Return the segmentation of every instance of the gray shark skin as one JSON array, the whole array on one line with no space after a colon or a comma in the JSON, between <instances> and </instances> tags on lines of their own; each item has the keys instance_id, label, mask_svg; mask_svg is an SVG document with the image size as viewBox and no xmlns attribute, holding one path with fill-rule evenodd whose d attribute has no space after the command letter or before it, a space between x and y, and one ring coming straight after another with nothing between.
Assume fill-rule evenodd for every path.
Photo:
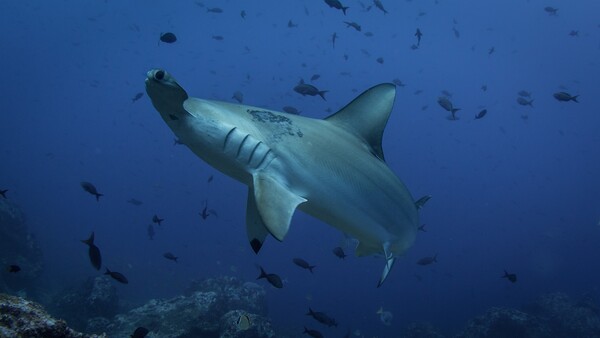
<instances>
[{"instance_id":1,"label":"gray shark skin","mask_svg":"<svg viewBox=\"0 0 600 338\"><path fill-rule=\"evenodd\" d=\"M398 256L402 255L414 242L419 224L417 209L411 195L405 186L385 163L381 143L382 135L391 111L396 92L394 84L381 84L366 91L338 112L322 120L249 106L190 97L171 75L164 70L154 69L147 73L146 90L155 108L177 137L199 157L218 170L248 186L246 221L248 240L257 254L269 233L282 242L288 231L293 213L298 209L334 227L358 240L356 256L383 255L387 261L378 285L383 283Z\"/></svg>"}]
</instances>

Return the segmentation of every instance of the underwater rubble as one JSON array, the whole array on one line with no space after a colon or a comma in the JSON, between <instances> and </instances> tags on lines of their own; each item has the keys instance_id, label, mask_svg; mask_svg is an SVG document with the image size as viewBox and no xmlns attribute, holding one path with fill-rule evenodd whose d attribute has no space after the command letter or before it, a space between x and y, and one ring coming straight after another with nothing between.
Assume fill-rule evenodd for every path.
<instances>
[{"instance_id":1,"label":"underwater rubble","mask_svg":"<svg viewBox=\"0 0 600 338\"><path fill-rule=\"evenodd\" d=\"M105 338L106 335L85 334L77 332L68 327L66 322L62 320L58 320L52 317L44 310L42 306L34 302L18 297L4 294L0 294L0 337L21 337L26 338L33 337L60 338Z\"/></svg>"},{"instance_id":2,"label":"underwater rubble","mask_svg":"<svg viewBox=\"0 0 600 338\"><path fill-rule=\"evenodd\" d=\"M66 320L70 326L80 331L100 333L104 331L106 326L117 313L119 308L119 301L116 288L108 277L104 276L99 276L95 277L90 277L77 287L70 288L56 295L50 305L48 306L49 312Z\"/></svg>"},{"instance_id":3,"label":"underwater rubble","mask_svg":"<svg viewBox=\"0 0 600 338\"><path fill-rule=\"evenodd\" d=\"M29 231L26 224L24 215L20 208L8 199L0 198L0 265L2 268L0 271L0 293L30 295L37 294L36 281L43 271L42 253L35 238ZM3 267L14 265L20 268L18 273L12 273Z\"/></svg>"},{"instance_id":4,"label":"underwater rubble","mask_svg":"<svg viewBox=\"0 0 600 338\"><path fill-rule=\"evenodd\" d=\"M275 337L270 321L266 316L267 311L266 307L265 290L257 284L243 281L232 277L221 277L207 279L193 284L184 295L165 300L151 300L145 304L126 313L117 315L106 327L107 334L111 337L122 337L130 335L137 327L141 326L150 330L148 337L185 337L260 338ZM249 326L239 326L239 320L241 316L246 316L249 320Z\"/></svg>"}]
</instances>

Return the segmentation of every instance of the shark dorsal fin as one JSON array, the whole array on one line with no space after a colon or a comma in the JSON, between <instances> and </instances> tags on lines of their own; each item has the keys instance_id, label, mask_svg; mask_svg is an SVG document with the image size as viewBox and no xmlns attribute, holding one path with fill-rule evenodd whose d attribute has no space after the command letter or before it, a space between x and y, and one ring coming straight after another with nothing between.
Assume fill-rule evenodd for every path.
<instances>
[{"instance_id":1,"label":"shark dorsal fin","mask_svg":"<svg viewBox=\"0 0 600 338\"><path fill-rule=\"evenodd\" d=\"M389 83L383 83L368 89L339 111L326 118L326 120L341 126L357 135L365 141L371 148L373 153L382 160L384 160L382 145L382 139L383 133L393 106L396 90L394 85Z\"/></svg>"}]
</instances>

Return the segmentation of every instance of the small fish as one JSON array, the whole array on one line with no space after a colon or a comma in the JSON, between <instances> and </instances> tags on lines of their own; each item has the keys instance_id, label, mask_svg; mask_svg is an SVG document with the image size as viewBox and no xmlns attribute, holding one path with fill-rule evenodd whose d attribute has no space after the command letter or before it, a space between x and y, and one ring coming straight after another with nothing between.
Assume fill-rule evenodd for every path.
<instances>
[{"instance_id":1,"label":"small fish","mask_svg":"<svg viewBox=\"0 0 600 338\"><path fill-rule=\"evenodd\" d=\"M426 224L421 224L423 225L418 226L418 231L427 232L427 230L425 228Z\"/></svg>"},{"instance_id":2,"label":"small fish","mask_svg":"<svg viewBox=\"0 0 600 338\"><path fill-rule=\"evenodd\" d=\"M298 24L293 23L291 19L288 22L287 27L289 28L293 28L298 27Z\"/></svg>"},{"instance_id":3,"label":"small fish","mask_svg":"<svg viewBox=\"0 0 600 338\"><path fill-rule=\"evenodd\" d=\"M376 7L382 11L383 11L385 15L386 14L388 13L383 6L382 2L379 0L373 0L375 7Z\"/></svg>"},{"instance_id":4,"label":"small fish","mask_svg":"<svg viewBox=\"0 0 600 338\"><path fill-rule=\"evenodd\" d=\"M490 55L494 53L495 52L495 48L493 47L491 47L488 51L488 55Z\"/></svg>"},{"instance_id":5,"label":"small fish","mask_svg":"<svg viewBox=\"0 0 600 338\"><path fill-rule=\"evenodd\" d=\"M143 92L138 92L132 99L132 103L136 102L138 100L144 96Z\"/></svg>"},{"instance_id":6,"label":"small fish","mask_svg":"<svg viewBox=\"0 0 600 338\"><path fill-rule=\"evenodd\" d=\"M171 260L177 262L178 259L179 258L170 252L167 252L163 254L163 258L164 257L169 260Z\"/></svg>"},{"instance_id":7,"label":"small fish","mask_svg":"<svg viewBox=\"0 0 600 338\"><path fill-rule=\"evenodd\" d=\"M430 200L432 196L430 195L426 195L420 198L415 202L415 207L416 205L417 210L419 210Z\"/></svg>"},{"instance_id":8,"label":"small fish","mask_svg":"<svg viewBox=\"0 0 600 338\"><path fill-rule=\"evenodd\" d=\"M133 205L138 206L142 205L143 203L143 202L134 198L132 198L127 201L127 202Z\"/></svg>"},{"instance_id":9,"label":"small fish","mask_svg":"<svg viewBox=\"0 0 600 338\"><path fill-rule=\"evenodd\" d=\"M569 36L576 37L580 36L579 35L578 31L574 30L571 30L569 34Z\"/></svg>"},{"instance_id":10,"label":"small fish","mask_svg":"<svg viewBox=\"0 0 600 338\"><path fill-rule=\"evenodd\" d=\"M360 32L362 29L360 25L358 23L354 22L348 22L344 21L345 24L347 24L347 27L351 27Z\"/></svg>"},{"instance_id":11,"label":"small fish","mask_svg":"<svg viewBox=\"0 0 600 338\"><path fill-rule=\"evenodd\" d=\"M400 87L404 87L407 85L403 83L400 79L396 78L391 81L397 86Z\"/></svg>"},{"instance_id":12,"label":"small fish","mask_svg":"<svg viewBox=\"0 0 600 338\"><path fill-rule=\"evenodd\" d=\"M383 57L380 57L376 59L376 63L377 62L381 64L385 63L384 62L384 61Z\"/></svg>"},{"instance_id":13,"label":"small fish","mask_svg":"<svg viewBox=\"0 0 600 338\"><path fill-rule=\"evenodd\" d=\"M20 271L21 271L21 270L20 266L16 265L9 265L9 267L7 269L8 272L11 273L16 273Z\"/></svg>"},{"instance_id":14,"label":"small fish","mask_svg":"<svg viewBox=\"0 0 600 338\"><path fill-rule=\"evenodd\" d=\"M212 39L219 41L225 40L224 39L224 37L220 35L214 35L213 34Z\"/></svg>"},{"instance_id":15,"label":"small fish","mask_svg":"<svg viewBox=\"0 0 600 338\"><path fill-rule=\"evenodd\" d=\"M238 330L243 331L248 330L252 325L250 319L250 318L247 314L244 314L240 315L236 322L236 327L237 325Z\"/></svg>"},{"instance_id":16,"label":"small fish","mask_svg":"<svg viewBox=\"0 0 600 338\"><path fill-rule=\"evenodd\" d=\"M149 224L147 228L147 233L150 240L154 240L153 239L155 235L155 233L154 228L152 224Z\"/></svg>"},{"instance_id":17,"label":"small fish","mask_svg":"<svg viewBox=\"0 0 600 338\"><path fill-rule=\"evenodd\" d=\"M558 9L556 8L550 7L552 6L548 6L543 9L550 15L555 16L557 15L557 13Z\"/></svg>"},{"instance_id":18,"label":"small fish","mask_svg":"<svg viewBox=\"0 0 600 338\"><path fill-rule=\"evenodd\" d=\"M318 74L313 74L310 79L311 81L315 81L319 79L320 77L320 75Z\"/></svg>"},{"instance_id":19,"label":"small fish","mask_svg":"<svg viewBox=\"0 0 600 338\"><path fill-rule=\"evenodd\" d=\"M329 7L337 9L342 10L343 14L346 15L346 10L350 7L344 7L339 0L324 0L327 5L329 5Z\"/></svg>"},{"instance_id":20,"label":"small fish","mask_svg":"<svg viewBox=\"0 0 600 338\"><path fill-rule=\"evenodd\" d=\"M282 108L284 112L291 114L298 115L301 113L299 110L294 107L290 106L285 106Z\"/></svg>"},{"instance_id":21,"label":"small fish","mask_svg":"<svg viewBox=\"0 0 600 338\"><path fill-rule=\"evenodd\" d=\"M366 32L363 34L367 37L371 37L375 35L371 32Z\"/></svg>"},{"instance_id":22,"label":"small fish","mask_svg":"<svg viewBox=\"0 0 600 338\"><path fill-rule=\"evenodd\" d=\"M304 328L303 334L307 334L311 337L316 338L322 338L324 337L321 332L318 331L313 329L309 329L305 327Z\"/></svg>"},{"instance_id":23,"label":"small fish","mask_svg":"<svg viewBox=\"0 0 600 338\"><path fill-rule=\"evenodd\" d=\"M164 42L165 43L173 43L177 41L177 38L175 34L170 32L166 32L168 33L161 33L160 36L160 41Z\"/></svg>"},{"instance_id":24,"label":"small fish","mask_svg":"<svg viewBox=\"0 0 600 338\"><path fill-rule=\"evenodd\" d=\"M454 34L457 39L460 38L460 32L455 28L457 27L453 27L452 29Z\"/></svg>"},{"instance_id":25,"label":"small fish","mask_svg":"<svg viewBox=\"0 0 600 338\"><path fill-rule=\"evenodd\" d=\"M335 47L335 42L337 38L337 34L335 31L332 35L332 45L334 49Z\"/></svg>"},{"instance_id":26,"label":"small fish","mask_svg":"<svg viewBox=\"0 0 600 338\"><path fill-rule=\"evenodd\" d=\"M475 119L480 119L484 117L487 113L487 109L484 109L480 111L475 117Z\"/></svg>"},{"instance_id":27,"label":"small fish","mask_svg":"<svg viewBox=\"0 0 600 338\"><path fill-rule=\"evenodd\" d=\"M447 97L441 96L440 96L437 101L439 105L447 111L451 112L452 116L452 120L456 120L457 119L455 115L456 112L460 110L460 108L454 108L453 104L452 103Z\"/></svg>"},{"instance_id":28,"label":"small fish","mask_svg":"<svg viewBox=\"0 0 600 338\"><path fill-rule=\"evenodd\" d=\"M0 196L4 197L2 198L7 198L6 196L6 192L8 192L8 189L4 189L6 190L0 190Z\"/></svg>"},{"instance_id":29,"label":"small fish","mask_svg":"<svg viewBox=\"0 0 600 338\"><path fill-rule=\"evenodd\" d=\"M506 278L511 282L516 284L517 278L516 274L512 273L508 273L505 269L504 271L504 275L500 277L502 278Z\"/></svg>"},{"instance_id":30,"label":"small fish","mask_svg":"<svg viewBox=\"0 0 600 338\"><path fill-rule=\"evenodd\" d=\"M152 219L152 222L158 224L159 226L163 224L160 223L165 220L160 218L155 214Z\"/></svg>"},{"instance_id":31,"label":"small fish","mask_svg":"<svg viewBox=\"0 0 600 338\"><path fill-rule=\"evenodd\" d=\"M559 101L566 102L571 101L578 102L577 99L577 98L579 95L572 96L572 95L566 92L558 92L553 94L554 98Z\"/></svg>"},{"instance_id":32,"label":"small fish","mask_svg":"<svg viewBox=\"0 0 600 338\"><path fill-rule=\"evenodd\" d=\"M325 91L321 91L316 87L312 85L304 83L305 82L301 79L299 83L293 88L294 91L302 95L303 96L309 95L310 96L314 96L319 95L324 101L325 99L325 93L329 92L326 89Z\"/></svg>"},{"instance_id":33,"label":"small fish","mask_svg":"<svg viewBox=\"0 0 600 338\"><path fill-rule=\"evenodd\" d=\"M480 89L485 92L486 90L487 92L488 86L484 84L484 85L481 86Z\"/></svg>"},{"instance_id":34,"label":"small fish","mask_svg":"<svg viewBox=\"0 0 600 338\"><path fill-rule=\"evenodd\" d=\"M519 96L524 97L530 98L531 97L531 93L525 90L520 90L518 93Z\"/></svg>"},{"instance_id":35,"label":"small fish","mask_svg":"<svg viewBox=\"0 0 600 338\"><path fill-rule=\"evenodd\" d=\"M281 288L283 287L283 283L280 277L276 274L267 274L262 267L259 267L261 271L259 276L256 278L259 279L265 278L270 284L276 288Z\"/></svg>"},{"instance_id":36,"label":"small fish","mask_svg":"<svg viewBox=\"0 0 600 338\"><path fill-rule=\"evenodd\" d=\"M431 263L437 262L437 254L433 255L435 256L428 257L424 257L418 260L417 263L418 264L423 266L433 264Z\"/></svg>"},{"instance_id":37,"label":"small fish","mask_svg":"<svg viewBox=\"0 0 600 338\"><path fill-rule=\"evenodd\" d=\"M312 266L307 262L304 260L300 258L294 258L293 261L295 264L302 268L307 269L312 273L313 273L313 268L317 267L316 266Z\"/></svg>"},{"instance_id":38,"label":"small fish","mask_svg":"<svg viewBox=\"0 0 600 338\"><path fill-rule=\"evenodd\" d=\"M149 332L149 330L143 327L137 327L134 332L130 337L133 338L142 338L146 337Z\"/></svg>"},{"instance_id":39,"label":"small fish","mask_svg":"<svg viewBox=\"0 0 600 338\"><path fill-rule=\"evenodd\" d=\"M218 7L213 7L215 8L207 8L207 12L214 13L223 13L223 10L222 9Z\"/></svg>"},{"instance_id":40,"label":"small fish","mask_svg":"<svg viewBox=\"0 0 600 338\"><path fill-rule=\"evenodd\" d=\"M213 216L218 217L218 215L216 211L212 209L208 209L207 205L207 201L205 201L205 205L203 209L199 214L202 218L204 220L205 220L211 215L215 215Z\"/></svg>"},{"instance_id":41,"label":"small fish","mask_svg":"<svg viewBox=\"0 0 600 338\"><path fill-rule=\"evenodd\" d=\"M522 97L518 97L517 99L517 103L524 106L529 106L533 107L533 104L532 104L534 100L528 100Z\"/></svg>"},{"instance_id":42,"label":"small fish","mask_svg":"<svg viewBox=\"0 0 600 338\"><path fill-rule=\"evenodd\" d=\"M95 196L98 202L101 196L103 196L103 194L98 193L97 189L96 188L92 183L83 181L85 182L83 182L80 183L81 186L84 190L85 191Z\"/></svg>"},{"instance_id":43,"label":"small fish","mask_svg":"<svg viewBox=\"0 0 600 338\"><path fill-rule=\"evenodd\" d=\"M106 272L103 274L111 276L114 279L123 284L128 284L128 281L126 277L122 274L118 272L112 271L111 271L107 268L106 267Z\"/></svg>"},{"instance_id":44,"label":"small fish","mask_svg":"<svg viewBox=\"0 0 600 338\"><path fill-rule=\"evenodd\" d=\"M246 15L245 9L244 11L243 9L240 13L240 16L243 18L241 19L245 19Z\"/></svg>"},{"instance_id":45,"label":"small fish","mask_svg":"<svg viewBox=\"0 0 600 338\"><path fill-rule=\"evenodd\" d=\"M336 247L331 251L335 254L334 255L341 259L345 259L346 255L341 247Z\"/></svg>"},{"instance_id":46,"label":"small fish","mask_svg":"<svg viewBox=\"0 0 600 338\"><path fill-rule=\"evenodd\" d=\"M313 311L309 306L309 312L305 314L314 318L314 319L323 324L328 326L329 327L333 326L337 327L339 325L338 324L335 319L327 315L327 314L323 312L319 312Z\"/></svg>"},{"instance_id":47,"label":"small fish","mask_svg":"<svg viewBox=\"0 0 600 338\"><path fill-rule=\"evenodd\" d=\"M415 35L417 38L417 46L421 45L420 44L421 38L423 34L422 33L418 27L415 34Z\"/></svg>"},{"instance_id":48,"label":"small fish","mask_svg":"<svg viewBox=\"0 0 600 338\"><path fill-rule=\"evenodd\" d=\"M240 91L235 91L233 94L232 99L234 99L240 103L243 103L243 93Z\"/></svg>"},{"instance_id":49,"label":"small fish","mask_svg":"<svg viewBox=\"0 0 600 338\"><path fill-rule=\"evenodd\" d=\"M100 270L102 261L100 251L98 247L94 244L94 239L95 235L93 231L90 236L87 240L81 240L81 241L89 246L88 254L91 262L94 268L98 270Z\"/></svg>"}]
</instances>

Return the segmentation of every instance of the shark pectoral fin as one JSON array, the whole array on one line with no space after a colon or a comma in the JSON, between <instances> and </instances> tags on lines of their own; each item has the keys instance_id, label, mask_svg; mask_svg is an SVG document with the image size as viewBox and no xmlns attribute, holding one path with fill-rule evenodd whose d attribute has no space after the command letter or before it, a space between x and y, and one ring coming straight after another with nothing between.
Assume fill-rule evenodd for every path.
<instances>
[{"instance_id":1,"label":"shark pectoral fin","mask_svg":"<svg viewBox=\"0 0 600 338\"><path fill-rule=\"evenodd\" d=\"M267 230L277 239L282 241L288 231L292 216L297 206L307 200L293 193L286 187L269 175L262 173L257 173L253 175L253 184L255 201L258 212Z\"/></svg>"},{"instance_id":2,"label":"shark pectoral fin","mask_svg":"<svg viewBox=\"0 0 600 338\"><path fill-rule=\"evenodd\" d=\"M394 264L395 262L395 257L391 257L386 259L386 263L380 279L377 286L378 288L382 285Z\"/></svg>"},{"instance_id":3,"label":"shark pectoral fin","mask_svg":"<svg viewBox=\"0 0 600 338\"><path fill-rule=\"evenodd\" d=\"M246 214L246 221L247 233L248 239L252 248L255 253L259 252L269 232L266 227L261 217L257 208L255 198L255 193L251 187L248 192Z\"/></svg>"}]
</instances>

